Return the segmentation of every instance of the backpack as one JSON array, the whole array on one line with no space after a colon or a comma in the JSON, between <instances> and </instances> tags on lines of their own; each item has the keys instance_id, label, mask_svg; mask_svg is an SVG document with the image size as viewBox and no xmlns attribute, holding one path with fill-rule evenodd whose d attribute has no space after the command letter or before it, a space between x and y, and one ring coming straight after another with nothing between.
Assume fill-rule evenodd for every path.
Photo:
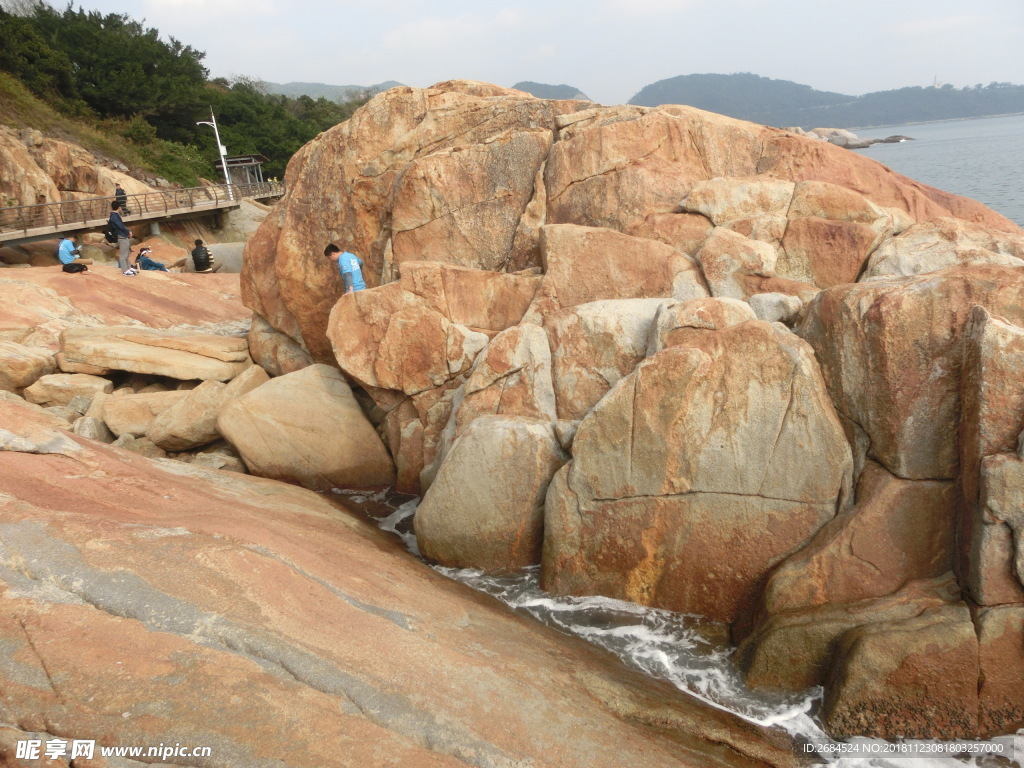
<instances>
[{"instance_id":1,"label":"backpack","mask_svg":"<svg viewBox=\"0 0 1024 768\"><path fill-rule=\"evenodd\" d=\"M106 227L103 231L103 234L106 241L111 244L117 244L119 235L112 222L109 218Z\"/></svg>"},{"instance_id":2,"label":"backpack","mask_svg":"<svg viewBox=\"0 0 1024 768\"><path fill-rule=\"evenodd\" d=\"M63 265L63 271L67 273L77 273L84 272L88 271L86 265L79 263L73 262L68 264Z\"/></svg>"}]
</instances>

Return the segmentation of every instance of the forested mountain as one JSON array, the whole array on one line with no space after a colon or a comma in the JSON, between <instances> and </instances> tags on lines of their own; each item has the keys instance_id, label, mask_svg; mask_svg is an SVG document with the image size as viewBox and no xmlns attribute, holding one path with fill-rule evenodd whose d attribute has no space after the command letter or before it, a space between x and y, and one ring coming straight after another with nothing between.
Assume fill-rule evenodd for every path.
<instances>
[{"instance_id":1,"label":"forested mountain","mask_svg":"<svg viewBox=\"0 0 1024 768\"><path fill-rule=\"evenodd\" d=\"M823 126L851 128L1024 112L1024 87L1007 83L993 83L957 89L950 85L939 87L912 87L853 96L815 90L809 86L783 80L776 80L747 73L731 74L695 74L666 79L647 86L635 95L628 103L639 105L684 104L742 119L778 127L799 126L805 128Z\"/></svg>"},{"instance_id":2,"label":"forested mountain","mask_svg":"<svg viewBox=\"0 0 1024 768\"><path fill-rule=\"evenodd\" d=\"M392 80L368 86L350 85L331 85L322 83L292 82L282 84L269 82L264 82L264 87L267 93L292 97L308 96L312 98L323 98L340 103L346 102L361 98L368 94L375 94L403 84Z\"/></svg>"},{"instance_id":3,"label":"forested mountain","mask_svg":"<svg viewBox=\"0 0 1024 768\"><path fill-rule=\"evenodd\" d=\"M195 184L198 176L216 178L213 163L218 155L212 130L195 122L209 119L211 107L216 115L222 140L231 155L258 153L270 158L264 169L268 176L280 176L293 153L320 132L348 118L367 97L363 95L340 104L329 99L268 94L260 82L243 78L232 81L211 78L203 63L205 54L173 38L165 42L157 31L123 14L107 14L68 7L60 10L36 3L13 13L0 7L0 73L4 73L69 120L85 121L105 135L120 136L130 147L130 154L156 173L182 184ZM0 104L0 119L17 126L23 105ZM13 94L18 89L12 84L3 90Z\"/></svg>"},{"instance_id":4,"label":"forested mountain","mask_svg":"<svg viewBox=\"0 0 1024 768\"><path fill-rule=\"evenodd\" d=\"M572 86L564 84L556 85L543 84L530 81L522 81L512 86L512 88L526 92L538 98L553 99L574 99L590 101L589 97L584 94L578 89Z\"/></svg>"}]
</instances>

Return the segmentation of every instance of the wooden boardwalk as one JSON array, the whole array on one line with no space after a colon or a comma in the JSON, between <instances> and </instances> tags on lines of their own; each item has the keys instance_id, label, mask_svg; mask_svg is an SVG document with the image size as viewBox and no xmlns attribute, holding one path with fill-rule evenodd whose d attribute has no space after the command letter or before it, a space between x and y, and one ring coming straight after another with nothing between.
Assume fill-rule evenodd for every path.
<instances>
[{"instance_id":1,"label":"wooden boardwalk","mask_svg":"<svg viewBox=\"0 0 1024 768\"><path fill-rule=\"evenodd\" d=\"M0 208L0 246L15 244L78 232L94 230L105 226L111 211L112 196L31 205ZM128 225L153 222L175 217L214 212L236 208L242 198L269 198L283 195L283 185L274 181L248 185L218 185L127 195L126 207L131 213L122 217Z\"/></svg>"}]
</instances>

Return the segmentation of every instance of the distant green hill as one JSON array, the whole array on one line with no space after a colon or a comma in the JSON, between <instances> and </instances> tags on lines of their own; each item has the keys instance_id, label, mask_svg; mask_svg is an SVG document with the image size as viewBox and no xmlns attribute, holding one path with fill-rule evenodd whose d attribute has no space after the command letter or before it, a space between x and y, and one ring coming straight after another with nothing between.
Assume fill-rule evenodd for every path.
<instances>
[{"instance_id":1,"label":"distant green hill","mask_svg":"<svg viewBox=\"0 0 1024 768\"><path fill-rule=\"evenodd\" d=\"M268 94L282 95L292 98L297 98L304 95L314 99L323 98L340 103L359 98L367 92L377 93L403 84L396 81L387 81L370 86L350 85L332 85L321 83L293 82L281 84L267 82L263 83Z\"/></svg>"},{"instance_id":2,"label":"distant green hill","mask_svg":"<svg viewBox=\"0 0 1024 768\"><path fill-rule=\"evenodd\" d=\"M729 75L715 74L685 75L656 82L643 88L628 103L639 105L683 104L754 122L781 127L866 127L1024 112L1024 87L1005 82L957 89L950 85L939 87L911 87L856 96L821 91L789 81L766 78L747 73Z\"/></svg>"},{"instance_id":3,"label":"distant green hill","mask_svg":"<svg viewBox=\"0 0 1024 768\"><path fill-rule=\"evenodd\" d=\"M528 81L522 81L512 86L513 89L524 91L538 98L551 99L570 99L591 101L590 98L576 88L567 84L553 85L545 84Z\"/></svg>"}]
</instances>

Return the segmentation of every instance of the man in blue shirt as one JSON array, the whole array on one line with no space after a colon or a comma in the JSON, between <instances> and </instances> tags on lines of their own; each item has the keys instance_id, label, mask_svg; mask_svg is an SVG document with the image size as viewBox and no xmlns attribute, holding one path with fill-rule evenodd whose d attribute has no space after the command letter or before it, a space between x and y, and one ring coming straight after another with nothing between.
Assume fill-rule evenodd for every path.
<instances>
[{"instance_id":1,"label":"man in blue shirt","mask_svg":"<svg viewBox=\"0 0 1024 768\"><path fill-rule=\"evenodd\" d=\"M71 233L61 240L58 249L58 258L63 265L67 265L77 261L79 264L89 265L93 264L93 259L84 259L80 257L80 252L77 241L77 234Z\"/></svg>"},{"instance_id":2,"label":"man in blue shirt","mask_svg":"<svg viewBox=\"0 0 1024 768\"><path fill-rule=\"evenodd\" d=\"M366 285L361 272L363 262L356 255L342 250L336 245L332 243L325 247L324 255L338 264L340 272L345 284L345 294L365 289Z\"/></svg>"}]
</instances>

